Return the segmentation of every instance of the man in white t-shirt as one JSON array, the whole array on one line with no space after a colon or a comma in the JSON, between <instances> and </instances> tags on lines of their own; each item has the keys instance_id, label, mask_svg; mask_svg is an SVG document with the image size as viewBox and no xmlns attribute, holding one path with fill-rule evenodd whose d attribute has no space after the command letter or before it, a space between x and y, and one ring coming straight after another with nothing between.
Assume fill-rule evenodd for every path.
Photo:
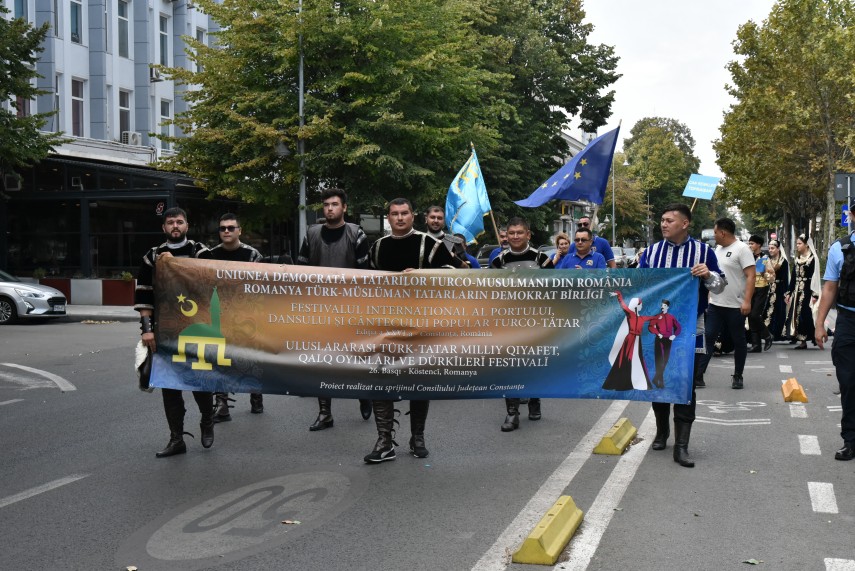
<instances>
[{"instance_id":1,"label":"man in white t-shirt","mask_svg":"<svg viewBox=\"0 0 855 571\"><path fill-rule=\"evenodd\" d=\"M734 346L734 368L731 389L743 389L743 375L747 354L747 343L745 329L745 319L750 313L755 284L755 260L750 247L735 237L735 223L730 218L720 218L715 223L714 229L717 246L715 252L720 268L725 274L727 285L721 293L710 293L710 305L707 310L705 335L707 347L713 347L716 340L723 331L728 331ZM705 372L713 352L709 350L702 360L701 373ZM703 379L695 386L705 386Z\"/></svg>"}]
</instances>

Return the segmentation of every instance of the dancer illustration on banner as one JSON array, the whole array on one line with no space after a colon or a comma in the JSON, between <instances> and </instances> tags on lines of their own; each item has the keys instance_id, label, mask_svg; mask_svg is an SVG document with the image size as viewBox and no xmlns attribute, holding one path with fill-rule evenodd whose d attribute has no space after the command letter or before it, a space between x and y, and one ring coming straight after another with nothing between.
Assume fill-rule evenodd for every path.
<instances>
[{"instance_id":1,"label":"dancer illustration on banner","mask_svg":"<svg viewBox=\"0 0 855 571\"><path fill-rule=\"evenodd\" d=\"M626 320L621 324L609 355L609 361L612 367L602 386L603 389L621 391L634 389L641 390L650 390L652 386L643 355L641 339L641 334L646 323L659 316L641 316L642 300L638 298L633 298L626 304L620 291L614 291L610 296L616 296L626 315Z\"/></svg>"},{"instance_id":2,"label":"dancer illustration on banner","mask_svg":"<svg viewBox=\"0 0 855 571\"><path fill-rule=\"evenodd\" d=\"M660 313L652 318L648 324L648 331L655 336L654 343L655 373L652 382L655 387L664 389L664 372L669 359L672 342L681 332L681 325L673 315L669 313L671 302L664 298L661 304Z\"/></svg>"}]
</instances>

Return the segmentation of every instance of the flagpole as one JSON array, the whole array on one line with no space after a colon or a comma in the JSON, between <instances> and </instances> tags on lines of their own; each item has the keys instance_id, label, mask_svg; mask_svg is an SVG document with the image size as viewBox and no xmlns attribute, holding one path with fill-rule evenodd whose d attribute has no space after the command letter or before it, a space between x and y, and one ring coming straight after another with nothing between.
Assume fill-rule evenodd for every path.
<instances>
[{"instance_id":1,"label":"flagpole","mask_svg":"<svg viewBox=\"0 0 855 571\"><path fill-rule=\"evenodd\" d=\"M501 240L499 236L499 233L495 219L493 215L493 211L491 210L489 211L490 219L491 219L497 241L500 247L501 245Z\"/></svg>"},{"instance_id":2,"label":"flagpole","mask_svg":"<svg viewBox=\"0 0 855 571\"><path fill-rule=\"evenodd\" d=\"M616 173L615 171L614 152L612 152L612 187L613 191L612 210L612 246L616 246L616 216L615 205L616 201L615 182L615 177ZM622 118L619 122L618 129L620 128L622 122Z\"/></svg>"}]
</instances>

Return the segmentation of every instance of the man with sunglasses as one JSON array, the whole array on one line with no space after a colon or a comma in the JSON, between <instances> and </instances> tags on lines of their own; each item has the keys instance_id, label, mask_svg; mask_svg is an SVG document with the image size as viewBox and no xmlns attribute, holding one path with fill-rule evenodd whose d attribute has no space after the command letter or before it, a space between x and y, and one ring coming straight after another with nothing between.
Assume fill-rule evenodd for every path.
<instances>
[{"instance_id":1,"label":"man with sunglasses","mask_svg":"<svg viewBox=\"0 0 855 571\"><path fill-rule=\"evenodd\" d=\"M251 246L241 242L240 237L242 232L237 215L233 213L225 213L220 217L218 230L221 243L211 250L212 258L218 260L245 262L262 262L262 256L258 250ZM229 401L234 402L225 392L215 392L215 408L214 423L231 421ZM261 393L250 393L251 414L259 414L263 412L263 397Z\"/></svg>"},{"instance_id":2,"label":"man with sunglasses","mask_svg":"<svg viewBox=\"0 0 855 571\"><path fill-rule=\"evenodd\" d=\"M575 248L570 250L567 255L563 257L555 267L555 269L605 269L607 266L606 261L603 255L593 250L592 246L594 237L589 228L580 228L576 231L574 240Z\"/></svg>"},{"instance_id":3,"label":"man with sunglasses","mask_svg":"<svg viewBox=\"0 0 855 571\"><path fill-rule=\"evenodd\" d=\"M607 240L601 237L594 235L591 250L600 253L604 258L608 268L616 268L615 258L612 250ZM586 216L581 216L576 228L583 229L587 229L593 233L591 217ZM570 246L569 253L573 253L579 243L574 242Z\"/></svg>"}]
</instances>

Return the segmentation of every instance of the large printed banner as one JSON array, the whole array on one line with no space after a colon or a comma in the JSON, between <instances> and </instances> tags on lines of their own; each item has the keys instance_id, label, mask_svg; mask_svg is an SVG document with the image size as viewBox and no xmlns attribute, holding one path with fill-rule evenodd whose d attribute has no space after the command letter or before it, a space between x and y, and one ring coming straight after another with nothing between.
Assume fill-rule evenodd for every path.
<instances>
[{"instance_id":1,"label":"large printed banner","mask_svg":"<svg viewBox=\"0 0 855 571\"><path fill-rule=\"evenodd\" d=\"M420 270L402 273L202 260L165 257L157 261L155 290L157 350L152 367L152 386L191 390L383 399L446 399L520 397L622 399L686 403L690 401L695 338L698 283L688 269L566 270Z\"/></svg>"}]
</instances>

